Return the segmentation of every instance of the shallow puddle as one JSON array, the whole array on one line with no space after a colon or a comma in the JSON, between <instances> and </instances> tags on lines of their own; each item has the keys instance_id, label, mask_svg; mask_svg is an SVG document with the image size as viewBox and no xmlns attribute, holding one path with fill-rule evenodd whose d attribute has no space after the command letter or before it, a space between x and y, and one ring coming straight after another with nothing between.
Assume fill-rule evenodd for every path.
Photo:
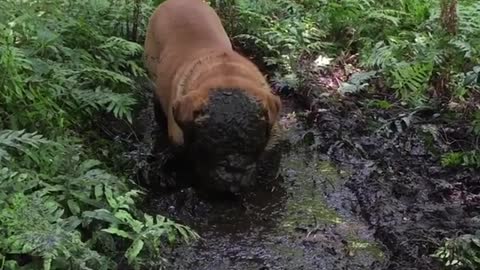
<instances>
[{"instance_id":1,"label":"shallow puddle","mask_svg":"<svg viewBox=\"0 0 480 270\"><path fill-rule=\"evenodd\" d=\"M168 269L394 269L441 269L431 255L446 237L455 237L459 232L472 233L480 228L478 217L478 193L480 180L478 170L442 168L440 164L439 153L455 150L440 138L439 134L449 134L451 141L464 141L465 127L463 123L435 124L435 116L426 114L404 132L378 131L378 127L386 125L382 119L398 119L402 111L372 110L349 100L339 102L328 99L316 99L316 105L310 109L316 112L304 119L312 128L306 128L295 121L299 115L292 106L286 106L281 125L288 127L287 138L291 145L290 150L284 154L279 182L272 189L257 192L244 201L214 201L202 199L191 187L152 195L146 205L151 214L162 214L194 228L204 238L193 246L167 251ZM154 140L151 135L155 126L150 98L146 96L146 104L135 120L135 140L125 139L132 151L125 153L129 161L137 165L139 183L147 178L144 172L151 164L149 156ZM294 101L282 100L291 105Z\"/></svg>"},{"instance_id":2,"label":"shallow puddle","mask_svg":"<svg viewBox=\"0 0 480 270\"><path fill-rule=\"evenodd\" d=\"M241 202L212 201L204 200L191 188L177 191L169 194L152 197L149 203L150 212L163 214L192 227L202 236L202 240L191 247L176 248L168 257L169 263L167 269L327 269L382 269L383 256L382 252L365 223L355 214L358 207L355 196L344 185L350 174L346 169L338 168L325 157L310 150L308 145L297 142L283 157L279 183L270 190L257 192ZM286 134L294 134L296 130L292 130Z\"/></svg>"}]
</instances>

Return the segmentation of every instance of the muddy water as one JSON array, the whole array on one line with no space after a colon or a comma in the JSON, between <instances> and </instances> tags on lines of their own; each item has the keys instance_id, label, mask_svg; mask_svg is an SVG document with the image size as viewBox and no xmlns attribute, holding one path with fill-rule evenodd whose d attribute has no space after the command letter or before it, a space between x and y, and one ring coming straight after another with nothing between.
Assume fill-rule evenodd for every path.
<instances>
[{"instance_id":1,"label":"muddy water","mask_svg":"<svg viewBox=\"0 0 480 270\"><path fill-rule=\"evenodd\" d=\"M313 113L305 114L303 108L297 109L287 98L281 124L287 127L287 145L282 162L280 180L273 186L267 187L246 198L234 201L216 200L202 196L185 184L172 187L172 183L181 183L161 174L152 176L149 172L163 172L155 169L157 160L149 154L160 133L153 119L151 97L147 94L134 122L134 132L127 126L124 131L113 131L114 140L125 144L128 149L125 159L135 164L132 174L137 175L138 182L146 182L154 186L144 208L152 214L162 214L192 227L202 236L202 240L192 246L166 250L167 269L403 269L442 269L431 255L443 242L446 237L451 238L464 233L473 233L480 229L480 170L464 168L444 168L439 161L442 153L467 149L471 143L478 143L468 132L468 125L459 121L453 121L430 109L413 113L403 108L377 109L364 105L377 96L360 95L339 100L324 97L314 91L304 96ZM111 126L111 121L104 126Z\"/></svg>"},{"instance_id":2,"label":"muddy water","mask_svg":"<svg viewBox=\"0 0 480 270\"><path fill-rule=\"evenodd\" d=\"M230 201L216 200L200 195L191 187L180 187L152 194L148 200L147 207L152 214L158 213L190 226L200 234L202 239L192 246L176 248L166 255L168 260L167 269L327 269L382 269L386 260L380 244L375 241L373 232L359 215L360 211L356 196L344 185L351 174L347 168L339 167L330 162L328 157L312 150L311 144L301 136L305 127L294 118L293 106L286 106L282 121L287 130L286 137L288 147L283 156L280 176L277 183L244 198ZM147 149L154 141L150 135L156 133L146 124L143 147ZM138 116L148 123L153 121L151 105Z\"/></svg>"}]
</instances>

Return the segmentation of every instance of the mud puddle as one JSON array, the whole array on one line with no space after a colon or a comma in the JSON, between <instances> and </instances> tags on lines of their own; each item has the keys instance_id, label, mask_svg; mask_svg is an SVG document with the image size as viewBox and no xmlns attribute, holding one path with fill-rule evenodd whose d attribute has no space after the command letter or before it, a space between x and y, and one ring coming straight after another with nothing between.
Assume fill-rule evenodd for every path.
<instances>
[{"instance_id":1,"label":"mud puddle","mask_svg":"<svg viewBox=\"0 0 480 270\"><path fill-rule=\"evenodd\" d=\"M287 129L286 137L288 146L283 155L280 178L277 183L265 190L261 190L238 201L211 200L199 195L193 188L186 187L153 194L147 199L146 207L150 213L163 215L190 226L200 234L202 239L192 246L180 247L175 249L167 254L167 269L328 269L382 269L385 262L385 255L373 236L374 232L360 216L359 205L354 194L345 186L352 172L331 162L328 156L315 151L304 132L305 128L302 123L296 119L293 106L286 104L282 122ZM149 134L155 134L151 104L137 117L144 123L139 128L143 133L143 141L140 145L140 152L145 152L152 147L154 139ZM139 159L139 167L148 167L147 161Z\"/></svg>"},{"instance_id":2,"label":"mud puddle","mask_svg":"<svg viewBox=\"0 0 480 270\"><path fill-rule=\"evenodd\" d=\"M357 199L361 215L375 232L374 236L377 241L383 243L388 259L385 269L442 269L441 265L431 256L447 237L451 238L464 233L473 233L480 228L479 216L480 212L479 188L480 174L478 169L458 168L446 168L441 165L441 153L463 149L476 139L468 133L468 125L459 121L453 121L431 108L424 108L413 111L397 107L389 109L377 109L367 106L369 97L364 94L339 100L323 99L316 99L312 109L313 113L306 119L308 128L303 132L311 137L316 152L324 153L334 162L349 168L352 173L346 183Z\"/></svg>"},{"instance_id":3,"label":"mud puddle","mask_svg":"<svg viewBox=\"0 0 480 270\"><path fill-rule=\"evenodd\" d=\"M289 144L282 160L281 178L277 184L266 190L260 191L241 201L208 201L187 186L150 195L144 208L153 214L158 213L190 226L201 235L202 240L190 247L181 247L167 252L168 269L442 269L430 255L442 244L445 237L452 237L464 233L473 233L480 228L480 174L478 170L443 168L440 164L440 154L457 149L472 140L466 136L465 124L443 120L436 112L427 110L412 112L399 108L375 109L365 106L367 97L353 97L336 100L317 96L310 105L310 112L295 107L290 99L286 99L282 122L288 129L287 137ZM149 156L154 139L151 135L155 134L152 108L150 104L138 114L135 128L138 139L127 156L141 173L150 166ZM144 180L145 174L139 173L139 181Z\"/></svg>"},{"instance_id":4,"label":"mud puddle","mask_svg":"<svg viewBox=\"0 0 480 270\"><path fill-rule=\"evenodd\" d=\"M153 198L150 202L150 206L153 211L167 215L194 228L203 238L196 246L176 250L170 257L169 269L357 269L376 268L383 259L383 254L378 247L366 225L350 211L355 205L354 196L342 186L346 173L336 168L329 163L309 154L307 149L293 151L284 159L282 170L283 180L270 192L260 192L242 202L231 203L205 201L198 197L192 189L184 190L172 194L167 197Z\"/></svg>"}]
</instances>

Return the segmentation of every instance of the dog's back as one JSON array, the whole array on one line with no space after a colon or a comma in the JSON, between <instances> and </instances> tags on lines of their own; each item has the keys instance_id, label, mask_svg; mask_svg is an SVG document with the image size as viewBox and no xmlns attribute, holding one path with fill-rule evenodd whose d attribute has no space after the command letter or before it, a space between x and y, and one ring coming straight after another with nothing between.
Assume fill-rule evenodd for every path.
<instances>
[{"instance_id":1,"label":"dog's back","mask_svg":"<svg viewBox=\"0 0 480 270\"><path fill-rule=\"evenodd\" d=\"M172 81L174 76L184 64L191 62L203 54L207 51L212 50L232 51L232 46L217 14L208 4L201 0L167 0L158 6L151 17L145 42L145 52L147 67L149 71L154 78L162 77L160 84L169 89L168 81ZM159 65L161 61L163 63L168 63L168 65ZM169 70L161 70L164 67Z\"/></svg>"},{"instance_id":2,"label":"dog's back","mask_svg":"<svg viewBox=\"0 0 480 270\"><path fill-rule=\"evenodd\" d=\"M168 0L158 6L151 18L151 26L162 25L152 32L154 39L158 42L161 38L161 44L165 47L172 45L183 51L188 51L204 47L210 48L215 47L226 49L231 49L231 45L220 19L216 13L208 4L201 0Z\"/></svg>"}]
</instances>

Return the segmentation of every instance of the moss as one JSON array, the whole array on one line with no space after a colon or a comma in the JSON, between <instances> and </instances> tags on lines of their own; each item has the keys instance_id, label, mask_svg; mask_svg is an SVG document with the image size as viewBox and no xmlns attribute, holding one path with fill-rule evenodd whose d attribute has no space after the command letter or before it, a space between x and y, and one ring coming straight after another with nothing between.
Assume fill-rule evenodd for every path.
<instances>
[{"instance_id":1,"label":"moss","mask_svg":"<svg viewBox=\"0 0 480 270\"><path fill-rule=\"evenodd\" d=\"M324 190L340 184L347 174L347 172L338 170L333 164L327 161L322 161L317 157L309 159L299 158L295 154L285 158L283 168L289 174L289 178L293 181L291 186L287 187L288 192L292 194L297 194L297 196L289 197L286 204L284 218L281 223L283 227L292 230L296 228L304 228L314 226L321 224L336 224L344 222L338 213L327 205ZM305 160L312 160L306 164Z\"/></svg>"},{"instance_id":2,"label":"moss","mask_svg":"<svg viewBox=\"0 0 480 270\"><path fill-rule=\"evenodd\" d=\"M352 237L348 242L347 247L349 256L353 256L357 254L362 254L370 255L381 261L382 261L386 258L384 253L378 245L378 244L364 240L356 238L357 237Z\"/></svg>"}]
</instances>

